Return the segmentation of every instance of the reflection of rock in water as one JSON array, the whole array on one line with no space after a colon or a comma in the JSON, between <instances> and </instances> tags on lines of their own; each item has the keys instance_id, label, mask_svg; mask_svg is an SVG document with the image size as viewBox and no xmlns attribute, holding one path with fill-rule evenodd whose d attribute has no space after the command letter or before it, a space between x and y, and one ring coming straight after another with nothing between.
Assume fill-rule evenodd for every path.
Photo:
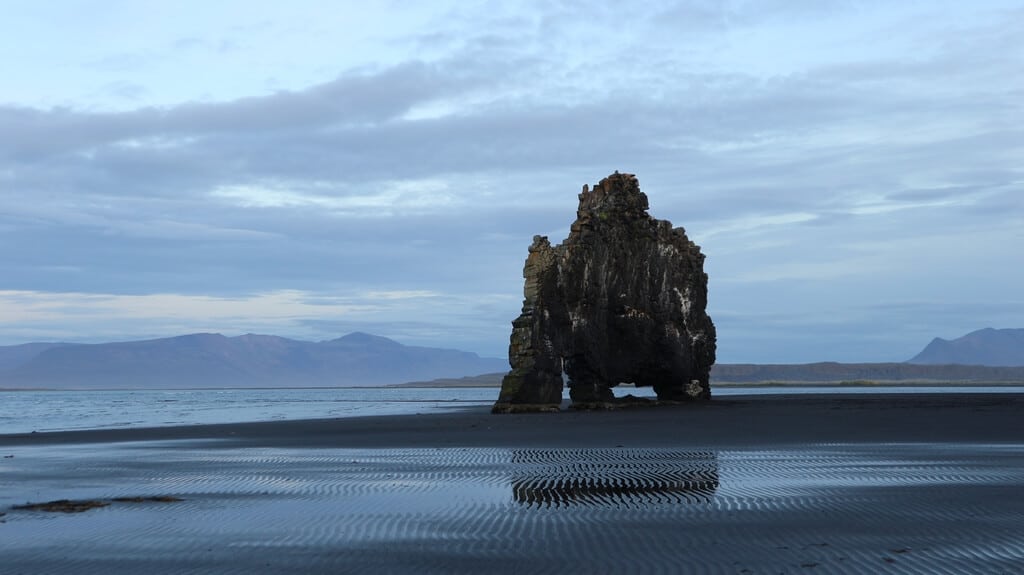
<instances>
[{"instance_id":1,"label":"reflection of rock in water","mask_svg":"<svg viewBox=\"0 0 1024 575\"><path fill-rule=\"evenodd\" d=\"M705 503L711 500L719 484L717 458L715 452L694 452L612 449L568 449L564 450L516 450L511 454L517 470L512 479L513 498L519 503L533 507L558 507L578 505L613 506L640 506L657 504Z\"/></svg>"}]
</instances>

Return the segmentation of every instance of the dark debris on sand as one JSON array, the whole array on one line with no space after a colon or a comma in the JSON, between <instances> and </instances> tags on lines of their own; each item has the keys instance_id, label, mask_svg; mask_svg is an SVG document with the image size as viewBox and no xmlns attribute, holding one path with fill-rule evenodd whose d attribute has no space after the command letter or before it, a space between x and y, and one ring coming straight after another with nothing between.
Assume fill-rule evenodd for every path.
<instances>
[{"instance_id":1,"label":"dark debris on sand","mask_svg":"<svg viewBox=\"0 0 1024 575\"><path fill-rule=\"evenodd\" d=\"M111 499L115 502L132 503L154 502L167 503L184 501L183 499L171 496L154 496L150 497L122 497Z\"/></svg>"},{"instance_id":2,"label":"dark debris on sand","mask_svg":"<svg viewBox=\"0 0 1024 575\"><path fill-rule=\"evenodd\" d=\"M41 503L31 503L13 507L12 509L18 510L51 512L72 513L79 513L94 509L108 506L111 503L95 500L73 501L71 500L64 499Z\"/></svg>"},{"instance_id":3,"label":"dark debris on sand","mask_svg":"<svg viewBox=\"0 0 1024 575\"><path fill-rule=\"evenodd\" d=\"M110 506L112 502L121 503L134 503L155 502L166 503L183 501L183 499L171 496L153 496L149 497L120 497L107 500L72 500L64 499L41 503L31 503L11 507L15 510L52 512L56 513L79 513L94 509ZM0 512L0 516L5 515Z\"/></svg>"}]
</instances>

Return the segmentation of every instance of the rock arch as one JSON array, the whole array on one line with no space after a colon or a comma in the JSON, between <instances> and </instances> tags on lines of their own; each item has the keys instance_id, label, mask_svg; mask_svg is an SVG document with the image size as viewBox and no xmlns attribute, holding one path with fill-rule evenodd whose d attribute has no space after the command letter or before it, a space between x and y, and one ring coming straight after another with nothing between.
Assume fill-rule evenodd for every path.
<instances>
[{"instance_id":1,"label":"rock arch","mask_svg":"<svg viewBox=\"0 0 1024 575\"><path fill-rule=\"evenodd\" d=\"M704 256L682 229L648 215L648 202L634 175L616 173L605 178L591 190L583 186L576 218L565 241L553 247L544 236L534 236L524 268L524 302L521 315L514 320L509 349L510 372L503 378L501 393L492 411L496 413L557 410L562 398L563 371L567 376L573 408L605 408L618 403L611 389L623 381L653 387L660 401L688 401L710 399L709 373L715 359L716 339L715 327L707 313L707 276L703 270Z\"/></svg>"}]
</instances>

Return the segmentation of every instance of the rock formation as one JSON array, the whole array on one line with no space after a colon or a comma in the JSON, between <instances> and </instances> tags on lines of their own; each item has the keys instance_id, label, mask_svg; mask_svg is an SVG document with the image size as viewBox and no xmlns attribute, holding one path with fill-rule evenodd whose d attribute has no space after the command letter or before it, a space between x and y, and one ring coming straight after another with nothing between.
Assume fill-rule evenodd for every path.
<instances>
[{"instance_id":1,"label":"rock formation","mask_svg":"<svg viewBox=\"0 0 1024 575\"><path fill-rule=\"evenodd\" d=\"M563 371L566 375L574 408L605 408L619 404L611 389L621 383L633 382L636 386L653 386L660 402L710 399L709 372L715 358L716 336L712 321L706 313L707 280L699 247L688 239L683 228L672 228L671 223L648 216L648 202L634 175L615 173L598 183L591 192L586 185L579 197L577 217L565 242L553 247L545 236L535 236L524 267L525 297L521 315L514 320L509 349L510 372L503 378L500 396L493 409L493 413L558 410L562 397Z\"/></svg>"}]
</instances>

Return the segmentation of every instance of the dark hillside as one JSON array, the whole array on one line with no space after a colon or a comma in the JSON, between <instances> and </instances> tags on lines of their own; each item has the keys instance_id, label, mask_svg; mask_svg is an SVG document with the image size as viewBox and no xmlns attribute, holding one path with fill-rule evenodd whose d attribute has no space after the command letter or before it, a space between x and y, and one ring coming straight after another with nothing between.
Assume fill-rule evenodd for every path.
<instances>
[{"instance_id":1,"label":"dark hillside","mask_svg":"<svg viewBox=\"0 0 1024 575\"><path fill-rule=\"evenodd\" d=\"M952 341L936 337L918 354L907 362L914 364L952 364L998 366L1024 366L1024 329L1001 329L985 328L965 335Z\"/></svg>"}]
</instances>

